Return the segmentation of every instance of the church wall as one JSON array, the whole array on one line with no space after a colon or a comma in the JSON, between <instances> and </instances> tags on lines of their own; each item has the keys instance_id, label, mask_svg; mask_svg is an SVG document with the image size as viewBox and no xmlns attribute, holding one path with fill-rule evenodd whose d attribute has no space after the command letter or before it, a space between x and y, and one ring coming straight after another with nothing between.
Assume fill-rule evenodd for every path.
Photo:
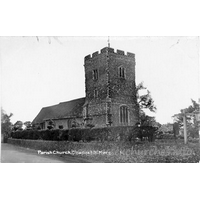
<instances>
[{"instance_id":1,"label":"church wall","mask_svg":"<svg viewBox=\"0 0 200 200\"><path fill-rule=\"evenodd\" d=\"M63 129L67 129L71 128L73 120L74 122L74 119L76 123L80 124L80 125L84 123L83 118L78 117L80 118L75 118L59 119L53 119L53 120L55 124L55 129L59 129L59 126L62 125L63 127ZM48 123L48 121L46 121L45 124L45 129L47 129Z\"/></svg>"},{"instance_id":2,"label":"church wall","mask_svg":"<svg viewBox=\"0 0 200 200\"><path fill-rule=\"evenodd\" d=\"M112 121L113 121L112 125L116 126L120 125L119 118L119 107L121 104L128 105L130 109L129 113L129 117L130 121L129 125L135 125L136 121L138 115L136 107L135 81L135 55L131 53L128 53L125 55L124 51L117 50L115 53L113 48L108 48L108 52L109 57L108 61L110 82L109 85L110 89L111 107ZM91 55L85 57L85 63L86 91L86 100L89 106L88 112L91 116L101 114L106 114L106 108L107 86L108 88L107 79L107 70L106 72L107 64L107 57L106 48L103 48L100 53L96 52ZM93 69L98 69L99 76L98 80L93 80L92 73ZM125 70L125 79L119 77L119 67L123 67ZM94 89L98 89L98 97L94 97ZM97 124L101 125L101 120Z\"/></svg>"},{"instance_id":3,"label":"church wall","mask_svg":"<svg viewBox=\"0 0 200 200\"><path fill-rule=\"evenodd\" d=\"M69 128L68 125L68 119L60 119L58 120L54 120L55 124L55 128L58 129L61 124L63 127L63 129L68 129Z\"/></svg>"},{"instance_id":4,"label":"church wall","mask_svg":"<svg viewBox=\"0 0 200 200\"><path fill-rule=\"evenodd\" d=\"M93 115L92 120L93 118L92 123L95 127L96 128L101 127L105 127L106 125L106 115L105 114L103 115L94 116Z\"/></svg>"}]
</instances>

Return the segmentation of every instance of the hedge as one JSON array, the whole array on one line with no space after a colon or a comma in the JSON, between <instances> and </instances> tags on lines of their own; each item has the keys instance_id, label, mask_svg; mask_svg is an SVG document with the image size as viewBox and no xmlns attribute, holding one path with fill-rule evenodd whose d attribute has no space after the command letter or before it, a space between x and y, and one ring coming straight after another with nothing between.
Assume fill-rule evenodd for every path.
<instances>
[{"instance_id":1,"label":"hedge","mask_svg":"<svg viewBox=\"0 0 200 200\"><path fill-rule=\"evenodd\" d=\"M30 130L16 131L11 133L11 138L19 139L40 140L61 141L78 141L76 142L83 141L89 142L92 141L123 141L132 140L135 136L136 138L136 133L133 126L129 126L125 127L119 126L121 127L113 127L93 128L74 128L67 130L60 129L54 130Z\"/></svg>"}]
</instances>

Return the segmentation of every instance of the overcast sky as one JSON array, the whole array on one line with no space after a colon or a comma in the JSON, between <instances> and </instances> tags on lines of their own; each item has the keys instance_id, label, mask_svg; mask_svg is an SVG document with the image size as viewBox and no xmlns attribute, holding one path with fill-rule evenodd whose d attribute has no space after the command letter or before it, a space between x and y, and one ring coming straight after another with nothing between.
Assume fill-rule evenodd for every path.
<instances>
[{"instance_id":1,"label":"overcast sky","mask_svg":"<svg viewBox=\"0 0 200 200\"><path fill-rule=\"evenodd\" d=\"M25 121L32 121L42 108L62 102L78 98L85 97L84 57L107 46L107 37L39 37L39 41L34 37L0 37L0 48L1 80L2 84L1 93L2 108L8 113L12 112L14 114L11 121L14 123L18 120ZM161 123L173 122L171 117L181 109L191 105L191 98L197 101L200 96L199 81L199 37L110 37L111 48L113 48L135 53L136 57L136 85L142 81L150 91L157 107L157 111L154 115L157 121Z\"/></svg>"}]
</instances>

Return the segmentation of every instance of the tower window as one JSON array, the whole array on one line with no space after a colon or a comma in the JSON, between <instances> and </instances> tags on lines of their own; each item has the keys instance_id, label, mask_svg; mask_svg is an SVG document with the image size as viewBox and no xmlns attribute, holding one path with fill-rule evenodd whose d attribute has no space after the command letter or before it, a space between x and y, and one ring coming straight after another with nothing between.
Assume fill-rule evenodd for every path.
<instances>
[{"instance_id":1,"label":"tower window","mask_svg":"<svg viewBox=\"0 0 200 200\"><path fill-rule=\"evenodd\" d=\"M97 98L98 96L98 90L96 88L94 91L94 98Z\"/></svg>"},{"instance_id":2,"label":"tower window","mask_svg":"<svg viewBox=\"0 0 200 200\"><path fill-rule=\"evenodd\" d=\"M127 125L128 123L128 107L126 106L121 106L120 109L120 123L124 125Z\"/></svg>"},{"instance_id":3,"label":"tower window","mask_svg":"<svg viewBox=\"0 0 200 200\"><path fill-rule=\"evenodd\" d=\"M87 118L88 116L88 104L87 104L84 106L83 113L84 118Z\"/></svg>"},{"instance_id":4,"label":"tower window","mask_svg":"<svg viewBox=\"0 0 200 200\"><path fill-rule=\"evenodd\" d=\"M119 72L118 70L119 76L119 77L125 79L125 69L123 67L119 67Z\"/></svg>"},{"instance_id":5,"label":"tower window","mask_svg":"<svg viewBox=\"0 0 200 200\"><path fill-rule=\"evenodd\" d=\"M96 69L94 70L93 71L93 80L97 80L98 78L98 70Z\"/></svg>"}]
</instances>

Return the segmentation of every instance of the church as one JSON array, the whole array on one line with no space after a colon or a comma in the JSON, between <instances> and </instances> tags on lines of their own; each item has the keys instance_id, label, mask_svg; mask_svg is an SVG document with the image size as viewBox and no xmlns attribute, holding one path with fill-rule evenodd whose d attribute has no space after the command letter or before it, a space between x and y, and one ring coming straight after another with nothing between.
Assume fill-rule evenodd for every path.
<instances>
[{"instance_id":1,"label":"church","mask_svg":"<svg viewBox=\"0 0 200 200\"><path fill-rule=\"evenodd\" d=\"M70 129L75 126L78 127L85 127L90 126L95 127L118 126L133 126L137 123L139 114L136 95L135 70L135 54L128 52L126 53L121 50L115 50L109 46L84 57L85 78L85 98L81 98L59 103L60 104L42 108L38 115L37 115L31 124L39 125L42 129L46 129L50 120L54 122L56 128Z\"/></svg>"}]
</instances>

